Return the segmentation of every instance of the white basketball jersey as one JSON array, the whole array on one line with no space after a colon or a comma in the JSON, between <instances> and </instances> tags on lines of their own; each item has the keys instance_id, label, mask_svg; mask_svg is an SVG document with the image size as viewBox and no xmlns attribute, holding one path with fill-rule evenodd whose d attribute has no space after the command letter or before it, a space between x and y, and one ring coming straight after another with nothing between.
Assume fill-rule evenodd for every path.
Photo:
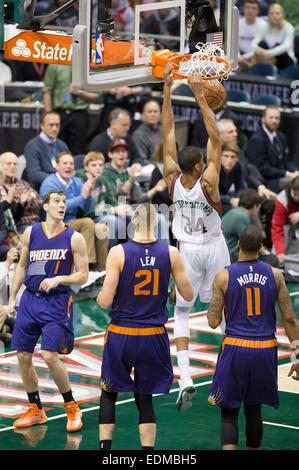
<instances>
[{"instance_id":1,"label":"white basketball jersey","mask_svg":"<svg viewBox=\"0 0 299 470\"><path fill-rule=\"evenodd\" d=\"M213 238L222 234L220 213L221 215L221 203L215 203L209 197L204 182L201 177L189 190L185 188L182 183L182 173L179 173L173 180L171 188L170 195L174 205L174 210L172 226L172 231L175 237L180 242L197 243L203 243Z\"/></svg>"}]
</instances>

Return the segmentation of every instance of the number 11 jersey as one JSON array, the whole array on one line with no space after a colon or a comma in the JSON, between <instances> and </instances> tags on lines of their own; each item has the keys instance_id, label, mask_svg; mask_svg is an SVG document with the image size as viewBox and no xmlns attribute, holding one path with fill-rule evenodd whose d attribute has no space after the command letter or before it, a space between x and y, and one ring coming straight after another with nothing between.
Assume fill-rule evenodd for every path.
<instances>
[{"instance_id":1,"label":"number 11 jersey","mask_svg":"<svg viewBox=\"0 0 299 470\"><path fill-rule=\"evenodd\" d=\"M205 184L202 178L198 179L194 185L188 189L184 187L182 180L182 173L179 173L174 179L170 191L170 196L174 204L174 210L172 226L172 231L176 239L180 242L194 243L196 244L208 241L222 234L221 221L221 202L215 202L211 200L205 186Z\"/></svg>"}]
</instances>

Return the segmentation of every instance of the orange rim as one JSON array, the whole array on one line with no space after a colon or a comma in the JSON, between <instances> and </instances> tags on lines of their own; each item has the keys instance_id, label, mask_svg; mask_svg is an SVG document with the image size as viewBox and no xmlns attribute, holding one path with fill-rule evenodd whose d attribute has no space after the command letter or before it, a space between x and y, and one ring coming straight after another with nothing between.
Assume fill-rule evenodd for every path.
<instances>
[{"instance_id":1,"label":"orange rim","mask_svg":"<svg viewBox=\"0 0 299 470\"><path fill-rule=\"evenodd\" d=\"M225 59L220 57L208 55L203 55L203 56L199 58L199 60L203 60L210 59L208 60L216 59L217 62L225 63L227 66L227 71L221 74L210 76L202 76L203 81L204 80L210 80L222 78L226 76L230 73L231 69L231 66L229 62ZM178 67L178 69L181 62L184 58L188 60L194 55L192 54L181 54L176 57L171 59L168 63L172 66ZM173 73L174 78L182 79L185 78L189 78L190 75L187 75L179 73L175 68L171 69Z\"/></svg>"}]
</instances>

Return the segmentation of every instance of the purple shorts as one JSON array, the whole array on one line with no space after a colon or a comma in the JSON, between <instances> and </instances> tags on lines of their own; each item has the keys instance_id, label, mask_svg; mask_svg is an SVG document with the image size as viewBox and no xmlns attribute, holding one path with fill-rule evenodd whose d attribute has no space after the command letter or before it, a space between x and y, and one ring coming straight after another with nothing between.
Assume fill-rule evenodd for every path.
<instances>
[{"instance_id":1,"label":"purple shorts","mask_svg":"<svg viewBox=\"0 0 299 470\"><path fill-rule=\"evenodd\" d=\"M171 361L168 335L164 326L148 328L129 328L115 325L110 323L107 329L103 354L103 358L101 374L101 387L108 392L136 392L142 394L147 394L168 393L172 384L173 378L173 370ZM133 378L130 376L134 367L134 374Z\"/></svg>"},{"instance_id":2,"label":"purple shorts","mask_svg":"<svg viewBox=\"0 0 299 470\"><path fill-rule=\"evenodd\" d=\"M40 336L42 336L41 343L41 349L46 350L56 351L62 354L68 354L72 351L74 342L73 325L73 313L72 298L69 293L49 294L38 295L26 289L21 298L12 337L11 347L19 351L33 352Z\"/></svg>"},{"instance_id":3,"label":"purple shorts","mask_svg":"<svg viewBox=\"0 0 299 470\"><path fill-rule=\"evenodd\" d=\"M228 408L240 408L242 402L247 405L265 404L277 408L279 407L279 402L277 380L277 340L274 338L236 338L227 336L223 340L220 352L219 353L212 385L209 396L208 401L216 406Z\"/></svg>"}]
</instances>

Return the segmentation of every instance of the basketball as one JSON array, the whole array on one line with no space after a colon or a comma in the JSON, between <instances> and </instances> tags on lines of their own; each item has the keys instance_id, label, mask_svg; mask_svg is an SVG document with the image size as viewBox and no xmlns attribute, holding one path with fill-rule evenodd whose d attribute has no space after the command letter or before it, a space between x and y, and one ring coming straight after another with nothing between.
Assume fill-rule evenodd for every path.
<instances>
[{"instance_id":1,"label":"basketball","mask_svg":"<svg viewBox=\"0 0 299 470\"><path fill-rule=\"evenodd\" d=\"M216 79L213 79L209 80L204 80L204 93L207 103L212 110L216 110L222 107L226 99L226 93L224 88L222 84Z\"/></svg>"}]
</instances>

